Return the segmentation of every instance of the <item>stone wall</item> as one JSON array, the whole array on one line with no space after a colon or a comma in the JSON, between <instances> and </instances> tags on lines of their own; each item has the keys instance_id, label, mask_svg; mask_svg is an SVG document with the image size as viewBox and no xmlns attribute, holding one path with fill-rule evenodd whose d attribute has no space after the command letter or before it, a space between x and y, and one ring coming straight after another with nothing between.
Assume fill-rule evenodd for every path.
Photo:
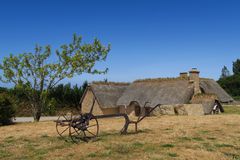
<instances>
[{"instance_id":1,"label":"stone wall","mask_svg":"<svg viewBox=\"0 0 240 160\"><path fill-rule=\"evenodd\" d=\"M89 113L92 105L93 104L93 100L94 96L92 92L93 91L88 90L82 102L82 107L81 109L82 113ZM93 108L93 112L91 112L95 115L99 115L103 114L103 112L100 107L97 101L96 101L94 106Z\"/></svg>"},{"instance_id":2,"label":"stone wall","mask_svg":"<svg viewBox=\"0 0 240 160\"><path fill-rule=\"evenodd\" d=\"M203 107L202 104L179 104L175 105L163 105L157 108L153 111L153 115L157 116L158 115L204 115Z\"/></svg>"},{"instance_id":3,"label":"stone wall","mask_svg":"<svg viewBox=\"0 0 240 160\"><path fill-rule=\"evenodd\" d=\"M174 108L174 106L172 105L161 105L161 106L156 108L153 112L152 115L175 115Z\"/></svg>"},{"instance_id":4,"label":"stone wall","mask_svg":"<svg viewBox=\"0 0 240 160\"><path fill-rule=\"evenodd\" d=\"M113 114L118 114L119 112L119 107L115 108L103 108L102 111L104 115ZM94 113L94 115L95 115L95 114Z\"/></svg>"},{"instance_id":5,"label":"stone wall","mask_svg":"<svg viewBox=\"0 0 240 160\"><path fill-rule=\"evenodd\" d=\"M184 115L193 115L195 116L204 115L204 111L203 106L202 104L185 104L174 108L176 113L179 115L183 114ZM181 112L182 111L184 112Z\"/></svg>"}]
</instances>

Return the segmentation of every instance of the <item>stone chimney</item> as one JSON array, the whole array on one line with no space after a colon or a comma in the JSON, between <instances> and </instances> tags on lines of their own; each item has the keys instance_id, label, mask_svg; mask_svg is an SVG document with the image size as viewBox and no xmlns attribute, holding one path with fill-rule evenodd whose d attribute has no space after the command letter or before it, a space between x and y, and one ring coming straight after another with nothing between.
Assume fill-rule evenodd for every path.
<instances>
[{"instance_id":1,"label":"stone chimney","mask_svg":"<svg viewBox=\"0 0 240 160\"><path fill-rule=\"evenodd\" d=\"M194 88L194 95L201 93L200 86L200 81L199 74L200 72L196 69L198 68L192 68L191 72L190 70L189 73L189 79L192 84L193 82Z\"/></svg>"},{"instance_id":2,"label":"stone chimney","mask_svg":"<svg viewBox=\"0 0 240 160\"><path fill-rule=\"evenodd\" d=\"M182 79L186 79L187 81L188 77L188 72L181 72L179 77Z\"/></svg>"}]
</instances>

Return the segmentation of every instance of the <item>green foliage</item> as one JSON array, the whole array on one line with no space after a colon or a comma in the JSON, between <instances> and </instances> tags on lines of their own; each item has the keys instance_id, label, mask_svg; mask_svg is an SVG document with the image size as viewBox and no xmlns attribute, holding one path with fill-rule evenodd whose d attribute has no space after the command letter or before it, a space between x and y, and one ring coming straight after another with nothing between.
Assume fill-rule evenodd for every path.
<instances>
[{"instance_id":1,"label":"green foliage","mask_svg":"<svg viewBox=\"0 0 240 160\"><path fill-rule=\"evenodd\" d=\"M240 59L238 59L234 62L233 63L233 72L235 75L240 74Z\"/></svg>"},{"instance_id":2,"label":"green foliage","mask_svg":"<svg viewBox=\"0 0 240 160\"><path fill-rule=\"evenodd\" d=\"M79 109L79 102L88 84L87 80L80 86L76 85L72 86L70 83L63 85L65 84L60 84L50 89L48 96L46 98L46 104L43 109L42 111L45 116L50 115L56 115L57 111L65 107L69 108L74 108ZM9 88L11 89L0 87L0 94L3 93L11 97L11 101L12 105L16 108L16 116L28 116L32 115L31 110L31 104L28 99L26 95L24 93L23 88L19 87Z\"/></svg>"},{"instance_id":3,"label":"green foliage","mask_svg":"<svg viewBox=\"0 0 240 160\"><path fill-rule=\"evenodd\" d=\"M30 116L32 115L31 104L29 100L28 99L28 98L24 92L24 89L21 87L16 86L14 87L9 89L5 88L5 92L4 93L8 94L11 98L11 102L14 107L16 112L16 116Z\"/></svg>"},{"instance_id":4,"label":"green foliage","mask_svg":"<svg viewBox=\"0 0 240 160\"><path fill-rule=\"evenodd\" d=\"M230 72L226 66L225 65L222 69L221 78L225 78L230 76Z\"/></svg>"},{"instance_id":5,"label":"green foliage","mask_svg":"<svg viewBox=\"0 0 240 160\"><path fill-rule=\"evenodd\" d=\"M233 98L238 101L240 101L240 95L236 96L233 97Z\"/></svg>"},{"instance_id":6,"label":"green foliage","mask_svg":"<svg viewBox=\"0 0 240 160\"><path fill-rule=\"evenodd\" d=\"M47 115L51 115L51 116L55 115L56 111L57 102L55 98L51 98L48 102L46 106L45 107L43 112Z\"/></svg>"},{"instance_id":7,"label":"green foliage","mask_svg":"<svg viewBox=\"0 0 240 160\"><path fill-rule=\"evenodd\" d=\"M55 86L61 81L66 78L71 78L76 75L81 75L82 73L97 74L101 74L106 73L108 69L100 70L95 69L94 67L97 62L105 61L108 54L110 50L110 44L106 47L102 45L98 39L94 39L93 43L89 44L82 44L82 38L74 33L73 40L70 44L65 44L60 47L53 56L51 47L49 45L45 47L41 47L37 45L34 53L25 53L17 55L10 55L9 57L5 57L3 61L0 65L0 69L3 71L3 75L0 78L1 81L7 83L14 83L17 88L21 88L25 96L26 96L32 107L34 118L37 122L39 120L42 112L47 103L47 99L49 92L49 90Z\"/></svg>"},{"instance_id":8,"label":"green foliage","mask_svg":"<svg viewBox=\"0 0 240 160\"><path fill-rule=\"evenodd\" d=\"M14 88L8 89L7 93L12 97L12 103L16 106L22 105L26 106L30 106L30 102L27 96L24 91L24 88L19 86L15 86Z\"/></svg>"},{"instance_id":9,"label":"green foliage","mask_svg":"<svg viewBox=\"0 0 240 160\"><path fill-rule=\"evenodd\" d=\"M8 91L8 89L3 87L0 87L0 93L7 93Z\"/></svg>"},{"instance_id":10,"label":"green foliage","mask_svg":"<svg viewBox=\"0 0 240 160\"><path fill-rule=\"evenodd\" d=\"M235 75L224 78L219 79L218 82L223 89L231 95L234 96L239 96L240 94L240 74L236 75Z\"/></svg>"},{"instance_id":11,"label":"green foliage","mask_svg":"<svg viewBox=\"0 0 240 160\"><path fill-rule=\"evenodd\" d=\"M7 125L11 123L12 122L11 119L14 115L15 111L13 106L12 105L10 101L10 99L8 95L4 93L1 93L0 96L0 125Z\"/></svg>"},{"instance_id":12,"label":"green foliage","mask_svg":"<svg viewBox=\"0 0 240 160\"><path fill-rule=\"evenodd\" d=\"M226 66L223 67L221 76L219 80L218 81L219 85L227 92L232 96L235 97L239 97L240 95L240 59L237 59L237 60L233 62L233 67L232 65L233 71L233 75L230 75L230 73Z\"/></svg>"},{"instance_id":13,"label":"green foliage","mask_svg":"<svg viewBox=\"0 0 240 160\"><path fill-rule=\"evenodd\" d=\"M166 148L172 148L176 145L172 144L164 144L162 145L161 146L161 147Z\"/></svg>"},{"instance_id":14,"label":"green foliage","mask_svg":"<svg viewBox=\"0 0 240 160\"><path fill-rule=\"evenodd\" d=\"M85 90L88 85L87 81L85 81L82 86L78 87L78 85L74 85L73 88L70 83L64 85L62 84L59 85L50 90L49 95L50 98L52 98L56 99L57 103L57 106L60 108L67 106L77 108L75 109L79 109L79 102Z\"/></svg>"}]
</instances>

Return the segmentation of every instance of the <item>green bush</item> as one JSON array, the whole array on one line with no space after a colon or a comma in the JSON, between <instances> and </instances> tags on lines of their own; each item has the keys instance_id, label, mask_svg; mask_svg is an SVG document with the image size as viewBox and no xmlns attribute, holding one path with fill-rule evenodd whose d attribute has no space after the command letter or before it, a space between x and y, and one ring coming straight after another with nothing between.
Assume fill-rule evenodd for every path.
<instances>
[{"instance_id":1,"label":"green bush","mask_svg":"<svg viewBox=\"0 0 240 160\"><path fill-rule=\"evenodd\" d=\"M12 116L13 118L15 113L14 106L13 108L11 101L10 103L10 99L7 94L2 93L1 95L0 93L0 125L7 125L12 123Z\"/></svg>"},{"instance_id":2,"label":"green bush","mask_svg":"<svg viewBox=\"0 0 240 160\"><path fill-rule=\"evenodd\" d=\"M223 89L231 95L231 96L236 97L240 96L240 74L236 75L234 75L224 78L219 79L218 82Z\"/></svg>"},{"instance_id":3,"label":"green bush","mask_svg":"<svg viewBox=\"0 0 240 160\"><path fill-rule=\"evenodd\" d=\"M46 116L50 116L48 115L52 116L56 114L56 110L57 102L55 98L51 98L51 100L49 101L44 109L44 113Z\"/></svg>"},{"instance_id":4,"label":"green bush","mask_svg":"<svg viewBox=\"0 0 240 160\"><path fill-rule=\"evenodd\" d=\"M233 100L240 101L240 96L234 96L233 98L235 99Z\"/></svg>"}]
</instances>

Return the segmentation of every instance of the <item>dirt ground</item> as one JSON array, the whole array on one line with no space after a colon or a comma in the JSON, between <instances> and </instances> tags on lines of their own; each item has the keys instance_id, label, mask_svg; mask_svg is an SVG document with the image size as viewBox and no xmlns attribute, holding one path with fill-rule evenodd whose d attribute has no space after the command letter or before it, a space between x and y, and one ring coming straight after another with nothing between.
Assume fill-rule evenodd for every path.
<instances>
[{"instance_id":1,"label":"dirt ground","mask_svg":"<svg viewBox=\"0 0 240 160\"><path fill-rule=\"evenodd\" d=\"M8 126L0 127L0 159L10 160L11 159L83 159L114 159L118 158L125 159L149 159L153 160L162 159L210 159L214 160L235 159L240 159L240 115L229 114L225 115L197 116L171 116L149 117L142 121L139 126L139 132L134 134L134 127L130 126L130 134L126 135L120 135L119 132L125 121L119 118L104 119L99 121L100 127L100 134L97 140L88 143L82 142L78 144L74 144L68 139L65 140L58 137L55 128L55 123L51 121L47 122L31 123L24 123Z\"/></svg>"}]
</instances>

